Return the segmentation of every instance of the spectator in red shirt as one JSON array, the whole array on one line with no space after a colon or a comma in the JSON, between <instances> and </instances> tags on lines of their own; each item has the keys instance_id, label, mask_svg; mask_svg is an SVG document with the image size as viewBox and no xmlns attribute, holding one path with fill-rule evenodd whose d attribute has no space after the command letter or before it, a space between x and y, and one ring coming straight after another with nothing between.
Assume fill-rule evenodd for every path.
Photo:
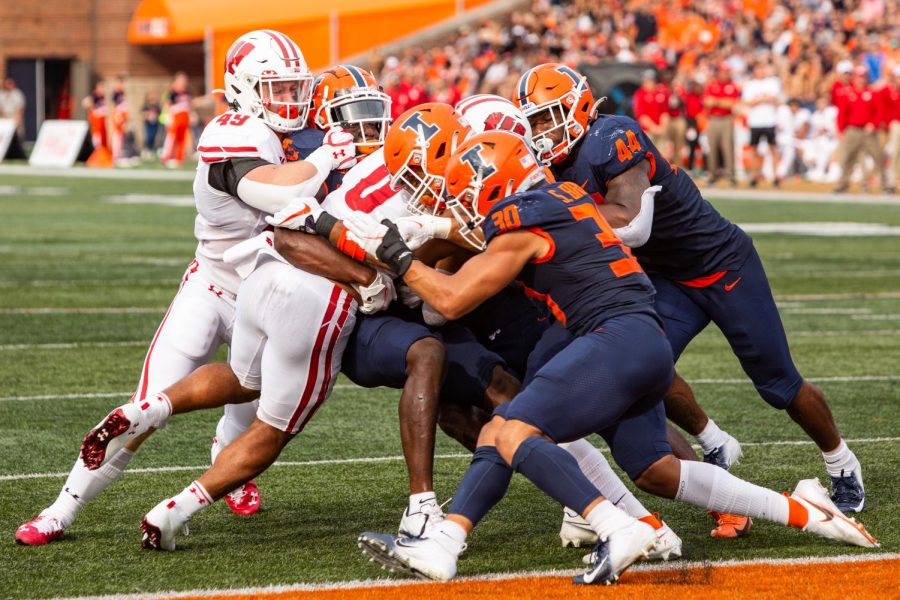
<instances>
[{"instance_id":1,"label":"spectator in red shirt","mask_svg":"<svg viewBox=\"0 0 900 600\"><path fill-rule=\"evenodd\" d=\"M894 188L888 179L884 164L883 150L878 140L877 129L881 120L880 101L877 91L867 81L867 70L863 67L855 67L850 85L844 89L843 106L845 113L845 127L839 150L842 172L835 193L846 192L849 187L850 178L856 165L864 155L869 155L873 159L875 172L879 177L883 191L893 194ZM864 187L866 187L866 179L864 175Z\"/></svg>"},{"instance_id":2,"label":"spectator in red shirt","mask_svg":"<svg viewBox=\"0 0 900 600\"><path fill-rule=\"evenodd\" d=\"M887 124L888 134L887 147L892 148L892 155L889 162L888 177L890 187L895 188L900 175L900 65L896 65L889 74L882 95L883 117Z\"/></svg>"},{"instance_id":3,"label":"spectator in red shirt","mask_svg":"<svg viewBox=\"0 0 900 600\"><path fill-rule=\"evenodd\" d=\"M707 138L709 149L709 178L707 182L710 186L719 179L720 155L724 164L724 172L732 186L736 185L734 152L734 110L741 97L741 91L733 81L729 63L723 62L718 65L715 79L706 86L703 96L703 105L708 114Z\"/></svg>"},{"instance_id":4,"label":"spectator in red shirt","mask_svg":"<svg viewBox=\"0 0 900 600\"><path fill-rule=\"evenodd\" d=\"M695 162L695 158L699 158L699 153L698 151L700 147L699 138L702 127L700 121L702 117L703 109L703 98L704 86L697 80L692 78L689 82L683 96L686 125L685 137L688 147L688 152L686 164L686 169L693 170Z\"/></svg>"},{"instance_id":5,"label":"spectator in red shirt","mask_svg":"<svg viewBox=\"0 0 900 600\"><path fill-rule=\"evenodd\" d=\"M838 62L835 68L838 75L831 89L831 104L838 108L838 131L842 133L845 127L846 114L844 98L846 94L846 90L851 86L851 80L853 69L853 63L846 59Z\"/></svg>"},{"instance_id":6,"label":"spectator in red shirt","mask_svg":"<svg viewBox=\"0 0 900 600\"><path fill-rule=\"evenodd\" d=\"M656 72L648 69L643 73L641 86L635 93L633 100L633 107L634 117L656 145L659 146L665 137L669 117L668 112L668 92L666 88L658 84Z\"/></svg>"}]
</instances>

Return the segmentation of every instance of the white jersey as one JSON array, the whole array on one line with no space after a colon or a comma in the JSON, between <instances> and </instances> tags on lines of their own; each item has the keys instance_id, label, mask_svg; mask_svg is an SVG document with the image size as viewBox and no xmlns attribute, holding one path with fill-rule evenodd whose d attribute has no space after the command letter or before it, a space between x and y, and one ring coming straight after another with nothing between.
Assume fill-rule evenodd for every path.
<instances>
[{"instance_id":1,"label":"white jersey","mask_svg":"<svg viewBox=\"0 0 900 600\"><path fill-rule=\"evenodd\" d=\"M823 109L814 111L810 117L811 135L812 138L826 137L827 138L837 138L837 119L838 111L837 107L829 105Z\"/></svg>"},{"instance_id":2,"label":"white jersey","mask_svg":"<svg viewBox=\"0 0 900 600\"><path fill-rule=\"evenodd\" d=\"M265 213L243 202L239 198L211 187L208 180L210 165L234 158L257 158L278 166L286 161L281 141L262 119L232 112L227 112L208 123L198 142L199 161L193 187L197 211L194 232L198 242L196 253L199 258L210 265L218 285L236 295L240 280L236 272L222 261L223 253L236 244L259 234L267 225L264 220Z\"/></svg>"},{"instance_id":3,"label":"white jersey","mask_svg":"<svg viewBox=\"0 0 900 600\"><path fill-rule=\"evenodd\" d=\"M776 142L780 145L790 145L807 137L802 135L804 127L810 122L810 113L806 108L801 108L794 113L788 105L782 105L778 107L776 126Z\"/></svg>"},{"instance_id":4,"label":"white jersey","mask_svg":"<svg viewBox=\"0 0 900 600\"><path fill-rule=\"evenodd\" d=\"M344 175L341 186L329 194L322 202L322 208L340 220L353 211L371 213L377 211L380 217L392 220L411 215L407 205L408 195L404 190L396 191L390 187L390 174L385 162L383 149L379 148L359 162Z\"/></svg>"}]
</instances>

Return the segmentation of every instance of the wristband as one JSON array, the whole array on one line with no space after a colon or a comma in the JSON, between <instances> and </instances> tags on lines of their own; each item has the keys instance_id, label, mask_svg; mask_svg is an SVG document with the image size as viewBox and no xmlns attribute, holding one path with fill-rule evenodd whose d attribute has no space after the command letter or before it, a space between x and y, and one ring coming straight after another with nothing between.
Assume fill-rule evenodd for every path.
<instances>
[{"instance_id":1,"label":"wristband","mask_svg":"<svg viewBox=\"0 0 900 600\"><path fill-rule=\"evenodd\" d=\"M323 210L315 221L315 232L326 240L330 238L330 234L338 222L338 219Z\"/></svg>"}]
</instances>

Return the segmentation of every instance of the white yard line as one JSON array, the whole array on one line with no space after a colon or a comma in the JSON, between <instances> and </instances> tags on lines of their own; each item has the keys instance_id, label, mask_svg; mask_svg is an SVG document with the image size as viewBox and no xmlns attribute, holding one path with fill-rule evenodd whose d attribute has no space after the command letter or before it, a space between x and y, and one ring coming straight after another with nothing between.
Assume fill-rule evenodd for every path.
<instances>
[{"instance_id":1,"label":"white yard line","mask_svg":"<svg viewBox=\"0 0 900 600\"><path fill-rule=\"evenodd\" d=\"M104 342L87 342L65 343L10 344L0 345L0 351L42 350L70 349L81 348L131 347L148 345L147 340L138 340L136 341Z\"/></svg>"},{"instance_id":2,"label":"white yard line","mask_svg":"<svg viewBox=\"0 0 900 600\"><path fill-rule=\"evenodd\" d=\"M329 459L298 461L277 461L271 467L308 467L338 465L354 465L375 463L400 462L405 460L403 456L388 456L384 457L358 457L342 459ZM202 471L208 469L210 465L179 465L128 469L127 474L162 473L188 471ZM62 478L68 476L69 472L46 472L42 473L28 473L0 475L0 482L52 478ZM741 442L741 446L764 447L789 447L807 445L813 445L812 440L783 440L764 442ZM871 444L900 442L900 437L874 437L872 438L856 438L844 440L849 444ZM438 460L471 458L471 453L451 453L447 454L436 454L434 458ZM607 447L600 450L609 454ZM699 445L693 445L694 449L700 449Z\"/></svg>"},{"instance_id":3,"label":"white yard line","mask_svg":"<svg viewBox=\"0 0 900 600\"><path fill-rule=\"evenodd\" d=\"M0 398L0 402L29 401L86 399L109 398L129 398L133 392L132 390L117 392L82 393L60 394L34 395L5 396ZM886 382L900 381L900 375L872 375L870 376L846 376L812 377L808 378L809 382L818 383ZM706 378L704 379L691 379L688 383L700 385L751 385L750 380L745 378ZM334 389L339 390L364 389L351 383L335 384Z\"/></svg>"},{"instance_id":4,"label":"white yard line","mask_svg":"<svg viewBox=\"0 0 900 600\"><path fill-rule=\"evenodd\" d=\"M52 307L31 307L29 308L0 308L0 314L44 314L48 315L53 314L135 314L164 314L166 307L88 307L74 308Z\"/></svg>"},{"instance_id":5,"label":"white yard line","mask_svg":"<svg viewBox=\"0 0 900 600\"><path fill-rule=\"evenodd\" d=\"M193 596L251 596L295 592L308 592L359 589L429 584L415 579L382 579L358 580L312 584L287 584L258 587L215 589L201 589L152 593L122 594L64 598L59 600L157 600ZM652 564L637 564L629 568L629 572L682 572L687 569L722 568L761 565L781 566L792 565L823 565L881 561L900 561L900 553L871 553L820 557L802 557L783 559L763 559L708 561L700 562L676 561ZM513 580L523 578L554 577L566 578L582 573L583 569L567 569L563 570L536 570L493 573L457 578L443 588L436 584L430 589L436 593L444 588L451 596L454 583Z\"/></svg>"}]
</instances>

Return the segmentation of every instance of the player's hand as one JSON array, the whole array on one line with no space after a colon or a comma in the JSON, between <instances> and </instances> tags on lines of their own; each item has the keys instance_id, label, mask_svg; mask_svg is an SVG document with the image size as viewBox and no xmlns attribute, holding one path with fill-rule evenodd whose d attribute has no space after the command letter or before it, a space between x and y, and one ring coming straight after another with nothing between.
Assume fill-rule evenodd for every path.
<instances>
[{"instance_id":1,"label":"player's hand","mask_svg":"<svg viewBox=\"0 0 900 600\"><path fill-rule=\"evenodd\" d=\"M397 295L392 278L381 271L376 271L376 275L372 282L365 285L353 285L354 289L359 293L362 303L358 309L364 314L372 314L386 309L393 300L397 298Z\"/></svg>"},{"instance_id":2,"label":"player's hand","mask_svg":"<svg viewBox=\"0 0 900 600\"><path fill-rule=\"evenodd\" d=\"M411 309L419 307L423 301L408 285L402 281L396 285L397 293L399 299L403 305Z\"/></svg>"},{"instance_id":3,"label":"player's hand","mask_svg":"<svg viewBox=\"0 0 900 600\"><path fill-rule=\"evenodd\" d=\"M423 215L415 216L403 217L394 220L401 237L411 250L416 250L432 239L446 239L450 234L452 221L446 218Z\"/></svg>"},{"instance_id":4,"label":"player's hand","mask_svg":"<svg viewBox=\"0 0 900 600\"><path fill-rule=\"evenodd\" d=\"M447 323L447 319L429 304L427 302L423 302L421 306L423 318L425 324L434 327L442 326Z\"/></svg>"},{"instance_id":5,"label":"player's hand","mask_svg":"<svg viewBox=\"0 0 900 600\"><path fill-rule=\"evenodd\" d=\"M317 200L312 197L300 197L293 200L273 215L265 217L265 221L270 225L287 229L304 231L308 233L316 233L315 225L319 215L323 212Z\"/></svg>"},{"instance_id":6,"label":"player's hand","mask_svg":"<svg viewBox=\"0 0 900 600\"><path fill-rule=\"evenodd\" d=\"M332 170L345 170L355 165L357 161L356 150L354 143L354 136L340 127L335 126L330 128L326 131L322 146L328 151L332 161Z\"/></svg>"},{"instance_id":7,"label":"player's hand","mask_svg":"<svg viewBox=\"0 0 900 600\"><path fill-rule=\"evenodd\" d=\"M382 242L384 237L388 230L386 226L376 220L372 215L358 211L354 211L342 220L348 230L350 239L363 248L370 257L376 257L378 248Z\"/></svg>"}]
</instances>

